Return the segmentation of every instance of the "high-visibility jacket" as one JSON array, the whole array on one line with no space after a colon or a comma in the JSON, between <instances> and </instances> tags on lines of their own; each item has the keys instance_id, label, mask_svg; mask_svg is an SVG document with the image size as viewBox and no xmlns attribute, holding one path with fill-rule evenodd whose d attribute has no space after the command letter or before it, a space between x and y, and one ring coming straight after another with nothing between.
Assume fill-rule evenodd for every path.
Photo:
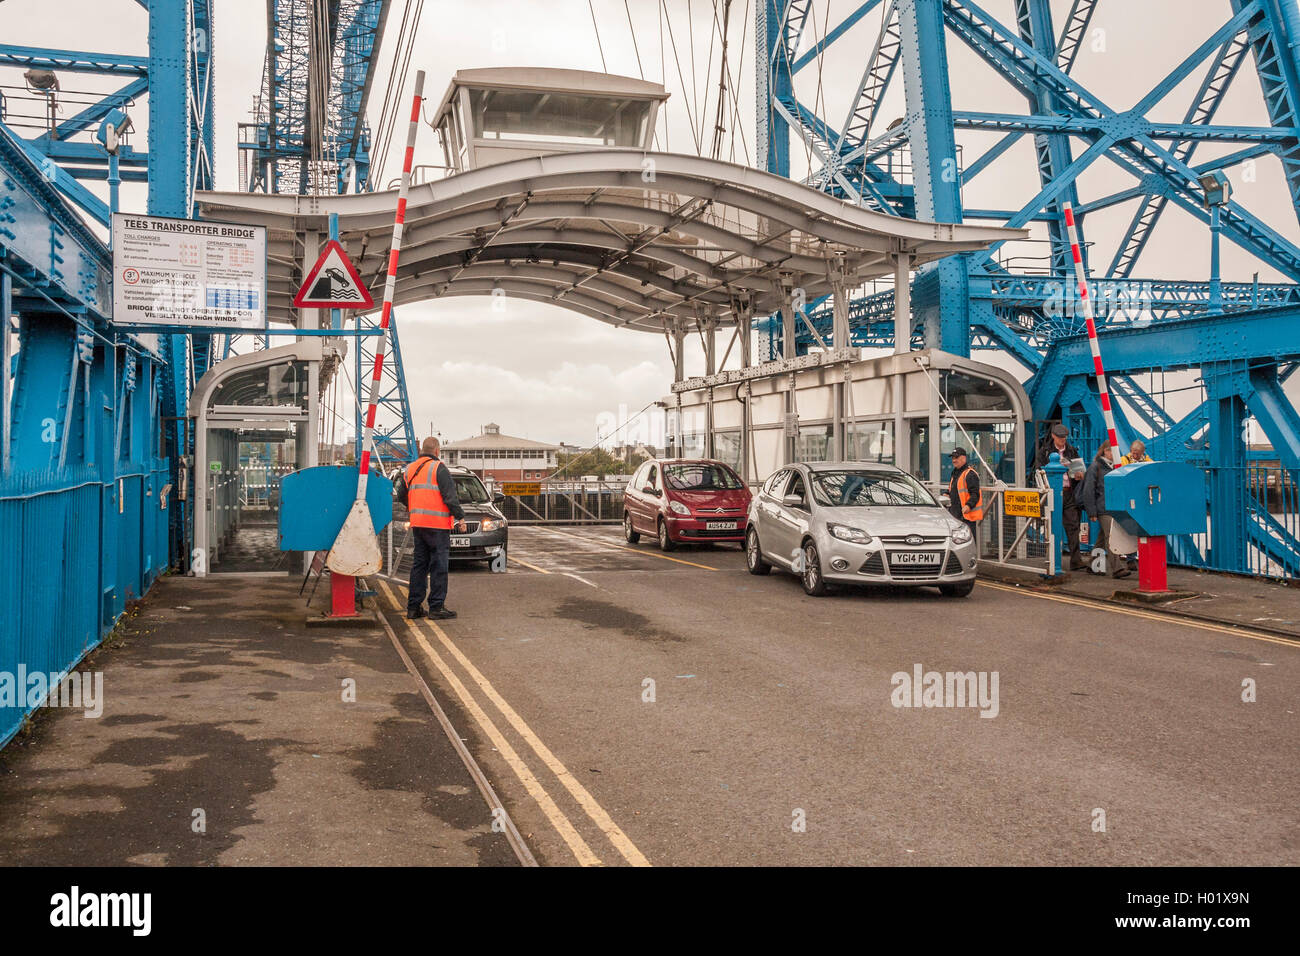
<instances>
[{"instance_id":1,"label":"high-visibility jacket","mask_svg":"<svg viewBox=\"0 0 1300 956\"><path fill-rule=\"evenodd\" d=\"M978 490L977 500L973 504L969 501L971 497L969 485L970 479L974 472L973 468L968 465L955 477L958 487L959 500L963 519L969 521L981 521L983 516L982 501L982 489Z\"/></svg>"},{"instance_id":2,"label":"high-visibility jacket","mask_svg":"<svg viewBox=\"0 0 1300 956\"><path fill-rule=\"evenodd\" d=\"M418 459L407 467L405 475L408 492L408 509L410 526L448 530L454 527L454 519L439 490L437 479L438 468L442 463L437 459Z\"/></svg>"}]
</instances>

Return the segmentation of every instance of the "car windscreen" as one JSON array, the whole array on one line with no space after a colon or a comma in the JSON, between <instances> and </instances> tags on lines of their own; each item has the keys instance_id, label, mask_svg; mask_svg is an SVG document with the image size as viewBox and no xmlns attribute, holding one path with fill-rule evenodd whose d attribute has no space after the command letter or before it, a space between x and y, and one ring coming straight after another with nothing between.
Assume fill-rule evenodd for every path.
<instances>
[{"instance_id":1,"label":"car windscreen","mask_svg":"<svg viewBox=\"0 0 1300 956\"><path fill-rule=\"evenodd\" d=\"M826 507L907 506L936 506L936 501L928 491L910 476L905 474L847 470L839 471L814 472L812 476L813 495L818 503Z\"/></svg>"},{"instance_id":2,"label":"car windscreen","mask_svg":"<svg viewBox=\"0 0 1300 956\"><path fill-rule=\"evenodd\" d=\"M477 477L470 475L455 475L455 479L457 499L462 504L475 504L484 503L489 500L485 489L482 483Z\"/></svg>"},{"instance_id":3,"label":"car windscreen","mask_svg":"<svg viewBox=\"0 0 1300 956\"><path fill-rule=\"evenodd\" d=\"M725 466L719 464L703 463L688 463L682 464L665 465L663 470L668 487L674 490L683 491L738 490L744 486L737 475Z\"/></svg>"}]
</instances>

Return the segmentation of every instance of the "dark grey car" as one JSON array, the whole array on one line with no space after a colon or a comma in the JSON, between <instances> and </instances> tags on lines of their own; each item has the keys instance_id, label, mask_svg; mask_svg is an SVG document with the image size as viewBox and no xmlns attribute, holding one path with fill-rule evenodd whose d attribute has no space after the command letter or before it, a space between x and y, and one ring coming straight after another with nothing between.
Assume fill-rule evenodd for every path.
<instances>
[{"instance_id":1,"label":"dark grey car","mask_svg":"<svg viewBox=\"0 0 1300 956\"><path fill-rule=\"evenodd\" d=\"M462 467L448 466L456 483L457 497L465 512L467 529L464 533L452 529L450 555L451 562L485 561L491 564L508 549L508 521L498 506L506 499L501 493L490 495L477 475Z\"/></svg>"}]
</instances>

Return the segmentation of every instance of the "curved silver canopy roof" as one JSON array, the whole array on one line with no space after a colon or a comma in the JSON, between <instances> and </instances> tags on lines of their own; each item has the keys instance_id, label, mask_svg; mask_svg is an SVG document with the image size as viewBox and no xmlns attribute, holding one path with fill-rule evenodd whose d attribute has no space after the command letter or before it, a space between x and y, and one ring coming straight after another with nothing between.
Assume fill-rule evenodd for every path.
<instances>
[{"instance_id":1,"label":"curved silver canopy roof","mask_svg":"<svg viewBox=\"0 0 1300 956\"><path fill-rule=\"evenodd\" d=\"M703 320L730 326L745 302L759 315L780 309L783 286L801 288L808 300L831 292L831 274L840 269L849 287L894 272L894 255L906 253L916 265L958 252L980 250L997 241L1027 237L1025 230L916 221L854 207L789 179L743 166L692 156L630 150L587 150L522 159L476 169L411 188L395 298L397 305L446 296L491 294L496 288L513 297L558 304L618 326L661 333L679 321L689 330ZM341 239L378 302L391 235L397 193L393 191L341 196L307 196L201 192L196 196L205 219L268 225L268 303L272 322L297 322L291 300L301 282L306 233L316 232L323 243L331 211L339 214Z\"/></svg>"}]
</instances>

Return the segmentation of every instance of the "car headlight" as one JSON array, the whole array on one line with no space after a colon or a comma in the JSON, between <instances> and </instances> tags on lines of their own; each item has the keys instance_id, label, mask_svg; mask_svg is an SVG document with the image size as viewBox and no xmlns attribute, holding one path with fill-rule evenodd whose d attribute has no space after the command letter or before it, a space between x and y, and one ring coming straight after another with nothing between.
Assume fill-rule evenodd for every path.
<instances>
[{"instance_id":1,"label":"car headlight","mask_svg":"<svg viewBox=\"0 0 1300 956\"><path fill-rule=\"evenodd\" d=\"M508 524L505 518L484 518L480 525L480 530L484 532L492 532L503 528Z\"/></svg>"},{"instance_id":2,"label":"car headlight","mask_svg":"<svg viewBox=\"0 0 1300 956\"><path fill-rule=\"evenodd\" d=\"M858 528L832 523L828 523L827 527L830 534L839 539L861 544L870 544L874 539L870 534Z\"/></svg>"},{"instance_id":3,"label":"car headlight","mask_svg":"<svg viewBox=\"0 0 1300 956\"><path fill-rule=\"evenodd\" d=\"M681 502L676 500L671 500L669 507L676 514L686 516L690 514L689 508Z\"/></svg>"},{"instance_id":4,"label":"car headlight","mask_svg":"<svg viewBox=\"0 0 1300 956\"><path fill-rule=\"evenodd\" d=\"M952 542L958 545L968 543L972 537L969 527L964 524L953 528L951 535Z\"/></svg>"}]
</instances>

